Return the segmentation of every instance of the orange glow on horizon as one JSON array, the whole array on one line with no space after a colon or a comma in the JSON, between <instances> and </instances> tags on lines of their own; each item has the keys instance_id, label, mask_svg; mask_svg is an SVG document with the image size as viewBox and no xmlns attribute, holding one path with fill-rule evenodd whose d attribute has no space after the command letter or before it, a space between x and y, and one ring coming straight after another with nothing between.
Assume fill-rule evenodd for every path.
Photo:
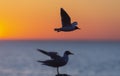
<instances>
[{"instance_id":1,"label":"orange glow on horizon","mask_svg":"<svg viewBox=\"0 0 120 76\"><path fill-rule=\"evenodd\" d=\"M1 6L0 13L0 39L43 39L50 40L48 39L64 40L64 39L68 40L72 39L70 40L120 40L120 34L119 36L120 30L119 31L120 26L120 5L119 7L120 0L96 0L98 1L92 0L75 0L77 1L69 0L64 0L66 1L59 0L61 1L47 0L42 1L40 0L11 0L7 1L4 0L0 1L0 8ZM78 26L82 29L71 32L61 32L59 33L54 31L54 28L59 27L61 27L60 10L61 7L65 9L67 13L71 16L72 21L77 21L79 25Z\"/></svg>"}]
</instances>

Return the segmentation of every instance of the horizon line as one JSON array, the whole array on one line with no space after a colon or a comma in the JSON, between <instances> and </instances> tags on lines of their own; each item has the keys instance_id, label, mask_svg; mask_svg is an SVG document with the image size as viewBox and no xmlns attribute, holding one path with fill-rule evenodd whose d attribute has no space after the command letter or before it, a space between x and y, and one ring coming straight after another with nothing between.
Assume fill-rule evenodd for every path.
<instances>
[{"instance_id":1,"label":"horizon line","mask_svg":"<svg viewBox=\"0 0 120 76\"><path fill-rule=\"evenodd\" d=\"M87 42L85 41L92 42L92 41L94 42L98 41L97 42L103 41L101 42L120 42L120 40L113 40L99 39L90 39L92 40L84 39L0 39L0 41L81 41L85 42L83 41Z\"/></svg>"}]
</instances>

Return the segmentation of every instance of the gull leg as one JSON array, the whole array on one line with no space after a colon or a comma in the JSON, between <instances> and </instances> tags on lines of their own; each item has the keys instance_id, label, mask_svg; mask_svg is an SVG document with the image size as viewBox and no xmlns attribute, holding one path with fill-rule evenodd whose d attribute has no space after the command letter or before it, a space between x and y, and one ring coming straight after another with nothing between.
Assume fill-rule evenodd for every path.
<instances>
[{"instance_id":1,"label":"gull leg","mask_svg":"<svg viewBox=\"0 0 120 76\"><path fill-rule=\"evenodd\" d=\"M58 28L53 29L58 32L62 31Z\"/></svg>"},{"instance_id":2,"label":"gull leg","mask_svg":"<svg viewBox=\"0 0 120 76\"><path fill-rule=\"evenodd\" d=\"M59 67L57 67L57 73L59 76Z\"/></svg>"}]
</instances>

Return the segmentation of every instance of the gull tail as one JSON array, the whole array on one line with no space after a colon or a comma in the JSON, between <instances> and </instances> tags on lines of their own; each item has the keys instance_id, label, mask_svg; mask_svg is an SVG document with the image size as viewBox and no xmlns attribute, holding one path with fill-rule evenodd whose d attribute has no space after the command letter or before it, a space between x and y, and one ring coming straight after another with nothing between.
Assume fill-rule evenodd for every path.
<instances>
[{"instance_id":1,"label":"gull tail","mask_svg":"<svg viewBox=\"0 0 120 76\"><path fill-rule=\"evenodd\" d=\"M39 61L36 61L42 63L42 65L46 65L44 63L46 62L44 61L37 60Z\"/></svg>"},{"instance_id":2,"label":"gull tail","mask_svg":"<svg viewBox=\"0 0 120 76\"><path fill-rule=\"evenodd\" d=\"M44 61L37 60L39 61L36 62L39 62L44 63Z\"/></svg>"}]
</instances>

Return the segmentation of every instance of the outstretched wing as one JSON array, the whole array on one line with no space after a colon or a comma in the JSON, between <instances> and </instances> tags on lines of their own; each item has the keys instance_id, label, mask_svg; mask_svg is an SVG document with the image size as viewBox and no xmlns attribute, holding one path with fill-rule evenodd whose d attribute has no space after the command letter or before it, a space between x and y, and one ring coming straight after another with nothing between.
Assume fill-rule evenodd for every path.
<instances>
[{"instance_id":1,"label":"outstretched wing","mask_svg":"<svg viewBox=\"0 0 120 76\"><path fill-rule=\"evenodd\" d=\"M61 10L61 15L62 27L71 25L71 21L70 17L62 7Z\"/></svg>"},{"instance_id":2,"label":"outstretched wing","mask_svg":"<svg viewBox=\"0 0 120 76\"><path fill-rule=\"evenodd\" d=\"M53 59L56 59L61 58L58 54L57 52L49 52L39 49L37 49L38 51L44 54L49 56Z\"/></svg>"}]
</instances>

